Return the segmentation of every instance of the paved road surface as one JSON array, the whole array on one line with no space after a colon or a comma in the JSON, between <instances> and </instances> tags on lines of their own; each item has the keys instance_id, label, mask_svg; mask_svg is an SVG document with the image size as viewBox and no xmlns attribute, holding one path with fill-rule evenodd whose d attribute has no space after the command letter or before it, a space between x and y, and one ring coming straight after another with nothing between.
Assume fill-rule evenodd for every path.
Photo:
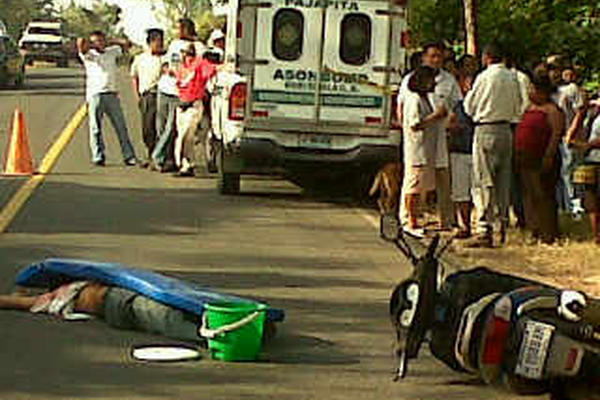
<instances>
[{"instance_id":1,"label":"paved road surface","mask_svg":"<svg viewBox=\"0 0 600 400\"><path fill-rule=\"evenodd\" d=\"M379 242L370 211L357 209L349 202L306 198L297 187L281 180L243 180L241 197L224 197L217 195L213 178L180 179L122 165L113 131L107 132L108 165L105 169L90 166L87 142L87 123L82 125L54 168L1 238L2 264L0 271L0 291L9 292L16 271L32 262L48 257L66 257L115 262L152 269L238 294L257 297L286 310L287 318L275 339L266 347L261 362L236 364L211 361L206 357L198 362L174 364L146 364L134 362L129 355L131 345L166 341L152 335L114 330L97 321L64 323L45 317L10 311L0 312L0 399L284 399L453 399L486 400L511 398L468 381L467 377L450 372L427 354L412 364L409 378L401 384L392 384L391 332L387 316L387 299L395 281L407 274L408 266L389 245ZM81 71L77 69L29 69L26 89L16 92L0 91L0 130L8 129L10 114L18 104L26 115L34 156L38 162L83 100ZM133 96L123 93L137 151L143 150ZM4 205L23 180L0 179L0 199ZM1 134L2 148L6 136Z\"/></svg>"}]
</instances>

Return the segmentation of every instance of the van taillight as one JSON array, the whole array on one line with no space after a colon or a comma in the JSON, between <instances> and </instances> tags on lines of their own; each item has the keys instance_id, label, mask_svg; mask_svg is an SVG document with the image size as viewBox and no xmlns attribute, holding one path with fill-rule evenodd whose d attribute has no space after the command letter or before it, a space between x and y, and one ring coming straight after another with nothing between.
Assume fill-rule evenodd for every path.
<instances>
[{"instance_id":1,"label":"van taillight","mask_svg":"<svg viewBox=\"0 0 600 400\"><path fill-rule=\"evenodd\" d=\"M236 38L239 39L243 37L243 27L242 23L238 21L236 27Z\"/></svg>"},{"instance_id":2,"label":"van taillight","mask_svg":"<svg viewBox=\"0 0 600 400\"><path fill-rule=\"evenodd\" d=\"M245 113L246 101L247 87L246 83L238 83L233 86L229 100L229 120L241 121L244 119Z\"/></svg>"},{"instance_id":3,"label":"van taillight","mask_svg":"<svg viewBox=\"0 0 600 400\"><path fill-rule=\"evenodd\" d=\"M391 97L391 103L390 124L390 128L393 129L400 129L401 127L400 122L398 118L397 108L398 106L398 93L396 92L392 92Z\"/></svg>"}]
</instances>

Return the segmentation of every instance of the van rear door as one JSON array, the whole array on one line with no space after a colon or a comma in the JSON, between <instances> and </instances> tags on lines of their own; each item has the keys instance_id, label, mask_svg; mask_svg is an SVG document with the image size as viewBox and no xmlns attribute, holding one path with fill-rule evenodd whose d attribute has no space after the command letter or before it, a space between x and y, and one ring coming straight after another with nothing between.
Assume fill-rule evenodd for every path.
<instances>
[{"instance_id":1,"label":"van rear door","mask_svg":"<svg viewBox=\"0 0 600 400\"><path fill-rule=\"evenodd\" d=\"M320 7L300 7L301 0L273 0L268 7L259 7L256 13L255 56L251 87L250 109L251 119L267 119L274 121L280 119L316 122L317 114L315 87L317 83L321 48L321 35L324 15Z\"/></svg>"},{"instance_id":2,"label":"van rear door","mask_svg":"<svg viewBox=\"0 0 600 400\"><path fill-rule=\"evenodd\" d=\"M322 73L320 89L320 106L318 110L319 122L343 122L355 125L381 125L386 122L387 92L388 80L386 72L390 62L390 39L391 20L388 15L378 13L378 10L388 11L389 3L381 1L344 1L328 7L325 20L326 38L324 42L322 64L321 69Z\"/></svg>"}]
</instances>

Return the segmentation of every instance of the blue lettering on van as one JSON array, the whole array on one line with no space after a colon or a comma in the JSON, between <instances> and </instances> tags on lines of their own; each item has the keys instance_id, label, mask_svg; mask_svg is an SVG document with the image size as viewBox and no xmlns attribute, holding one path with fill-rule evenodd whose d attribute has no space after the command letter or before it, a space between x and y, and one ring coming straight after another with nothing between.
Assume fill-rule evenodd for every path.
<instances>
[{"instance_id":1,"label":"blue lettering on van","mask_svg":"<svg viewBox=\"0 0 600 400\"><path fill-rule=\"evenodd\" d=\"M280 80L288 82L289 81L304 81L313 82L317 81L317 72L313 70L293 69L276 69L273 75L273 80L276 81ZM364 83L368 82L368 74L352 74L344 73L322 72L320 76L320 81L323 82L346 83Z\"/></svg>"},{"instance_id":2,"label":"blue lettering on van","mask_svg":"<svg viewBox=\"0 0 600 400\"><path fill-rule=\"evenodd\" d=\"M359 9L358 2L354 1L338 0L285 0L285 6L301 7L308 8L332 8L341 10L358 11Z\"/></svg>"}]
</instances>

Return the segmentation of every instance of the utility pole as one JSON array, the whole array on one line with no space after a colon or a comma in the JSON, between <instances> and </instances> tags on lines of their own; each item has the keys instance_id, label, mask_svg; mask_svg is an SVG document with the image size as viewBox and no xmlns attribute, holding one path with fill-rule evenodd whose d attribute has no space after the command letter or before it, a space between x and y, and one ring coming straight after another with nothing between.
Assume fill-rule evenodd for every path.
<instances>
[{"instance_id":1,"label":"utility pole","mask_svg":"<svg viewBox=\"0 0 600 400\"><path fill-rule=\"evenodd\" d=\"M465 29L466 37L466 54L477 56L479 52L478 37L478 0L463 0L464 10Z\"/></svg>"}]
</instances>

